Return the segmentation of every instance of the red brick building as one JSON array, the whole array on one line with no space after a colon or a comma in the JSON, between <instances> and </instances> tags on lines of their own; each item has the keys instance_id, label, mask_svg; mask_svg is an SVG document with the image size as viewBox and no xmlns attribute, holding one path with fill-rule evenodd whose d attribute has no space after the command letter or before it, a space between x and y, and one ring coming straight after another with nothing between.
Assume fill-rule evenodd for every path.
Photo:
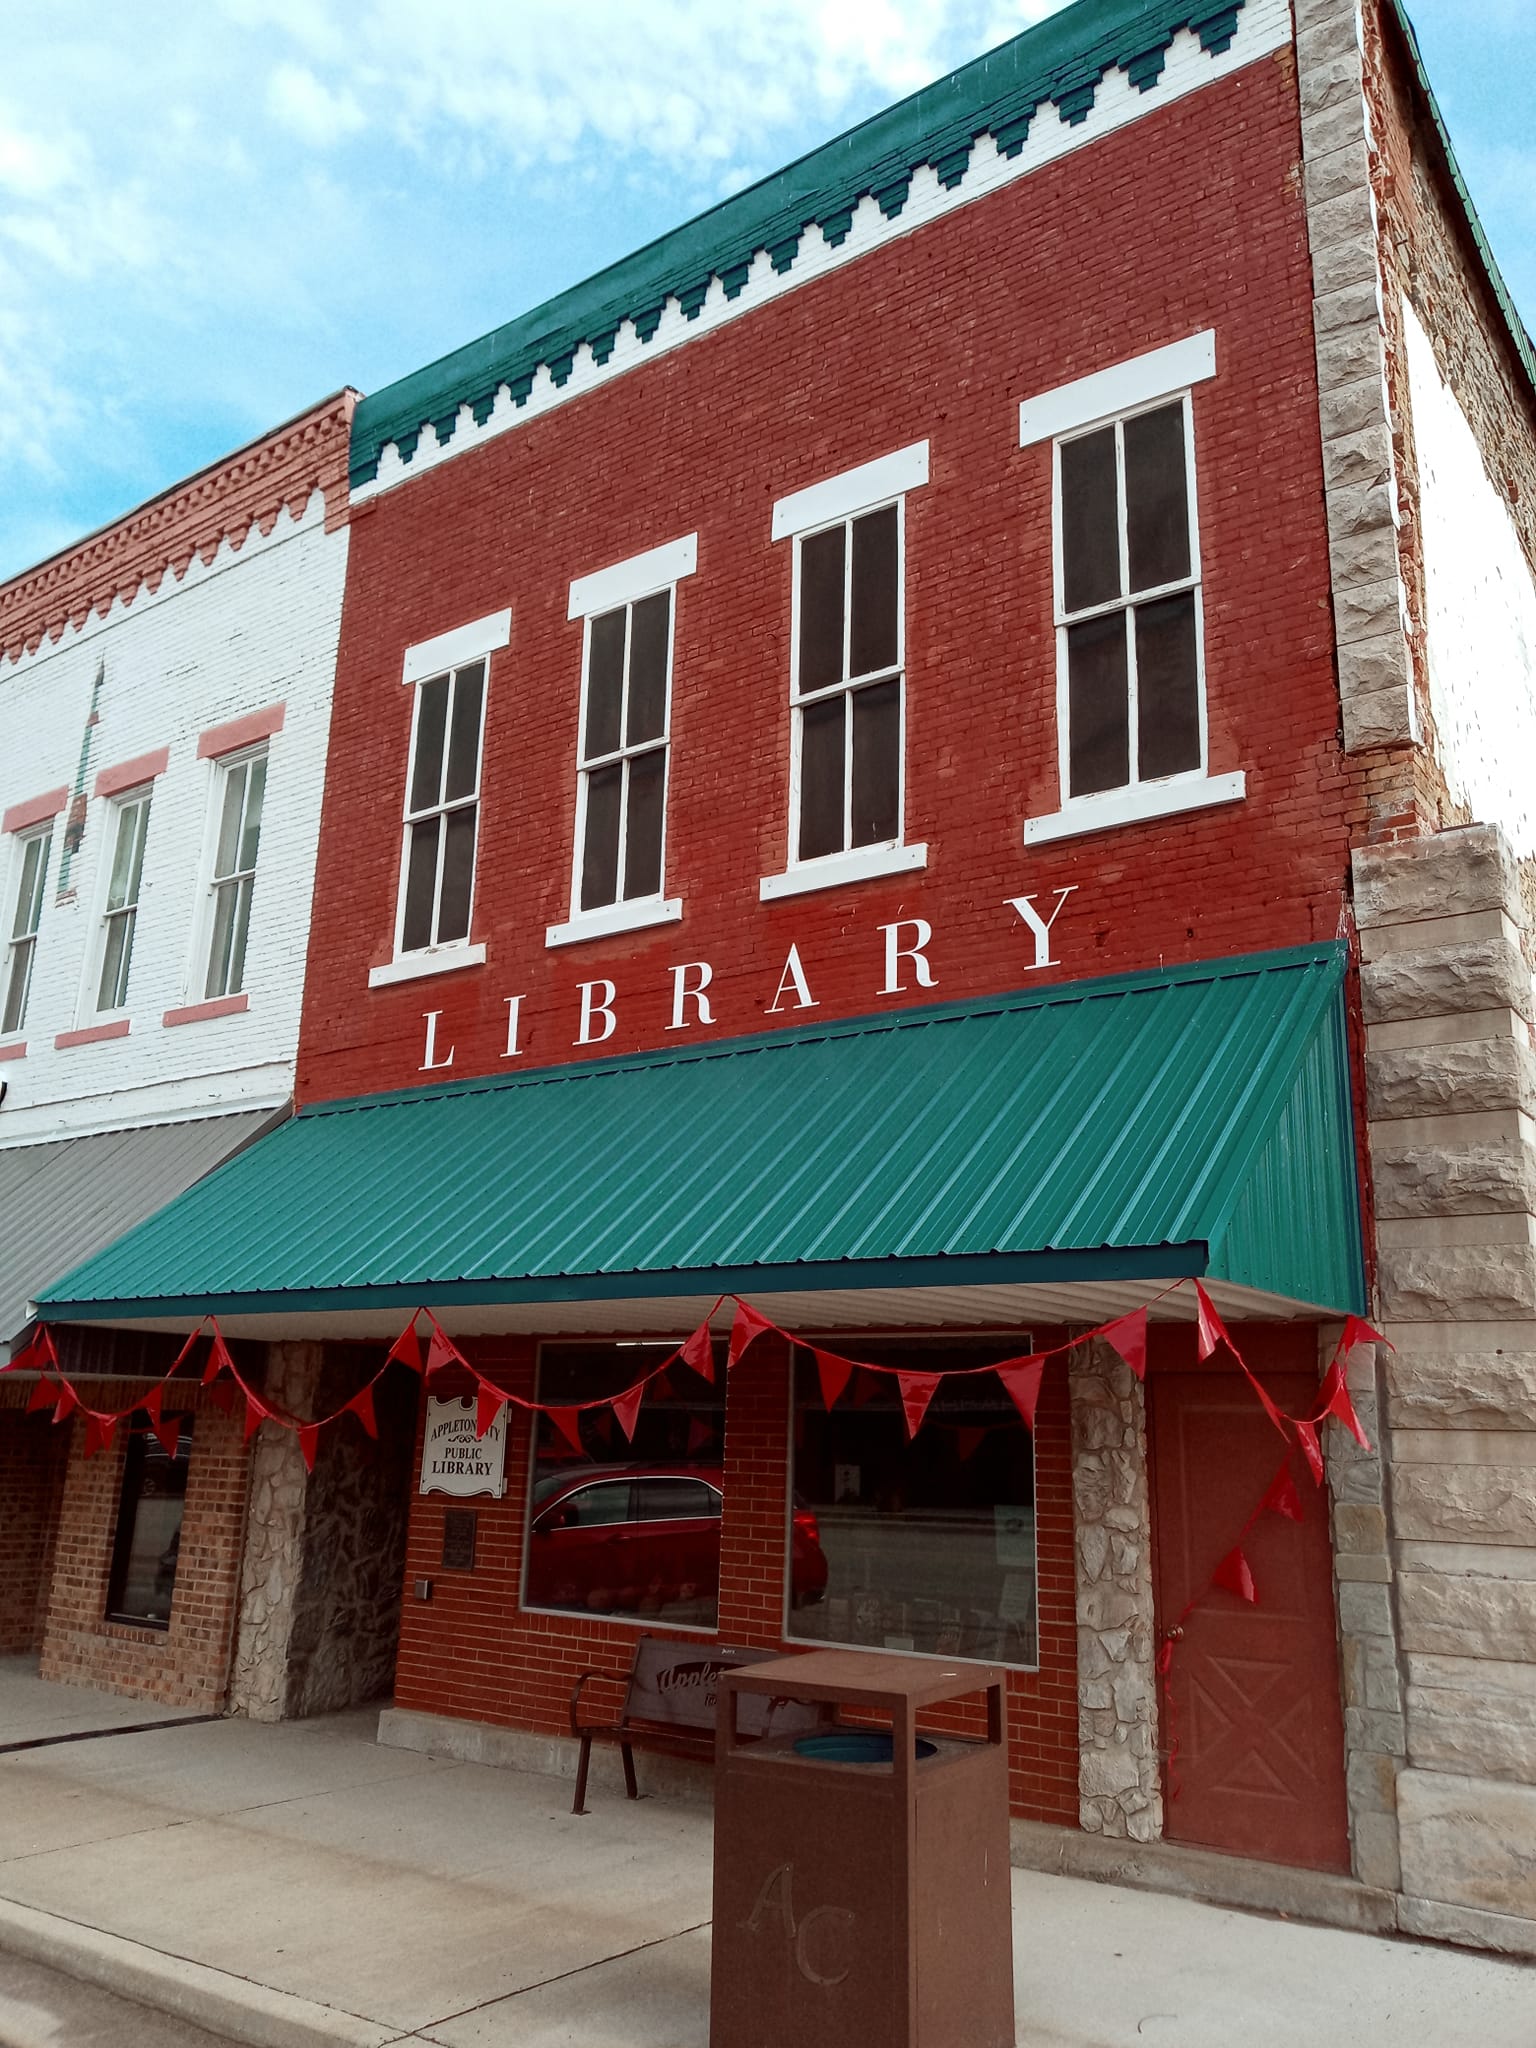
<instances>
[{"instance_id":1,"label":"red brick building","mask_svg":"<svg viewBox=\"0 0 1536 2048\"><path fill-rule=\"evenodd\" d=\"M1017 1855L1184 1875L1219 1893L1519 1947L1536 1915L1527 1872L1468 1873L1436 1846L1436 1799L1469 1800L1497 1838L1506 1805L1536 1799L1514 1737L1437 1751L1435 1728L1494 1651L1459 1586L1458 1533L1424 1491L1439 1427L1535 1441L1519 1375L1466 1366L1463 1403L1433 1408L1434 1358L1528 1346L1536 1300L1519 1231L1531 998L1521 893L1530 819L1483 738L1454 623L1476 609L1432 487L1473 447L1489 526L1530 579L1532 356L1468 211L1403 18L1392 3L1079 4L571 292L360 404L353 427L352 532L293 1124L54 1291L45 1314L183 1327L207 1306L248 1339L387 1342L424 1306L462 1351L422 1400L392 1739L548 1762L579 1670L623 1671L641 1629L771 1649L822 1641L1007 1663ZM1231 1352L1196 1333L1197 1278L1278 1408L1308 1417L1349 1314L1386 1317L1397 1354L1356 1345L1347 1366L1371 1450L1333 1429L1318 1493L1294 1429L1276 1435ZM673 1363L628 1430L611 1403L734 1294L775 1323L725 1372L723 1306L713 1378ZM1031 1430L987 1367L1051 1349ZM1095 1330L1147 1308L1152 1332L1144 1381ZM1297 1893L1276 1870L1220 1878L1199 1849L1333 1875ZM483 1441L456 1400L483 1375L512 1400ZM1389 1489L1409 1486L1431 1524L1405 1550L1388 1536ZM1302 1518L1253 1514L1283 1457L1302 1484ZM1526 596L1513 567L1485 631L1517 645ZM894 1373L941 1376L913 1434ZM839 1388L815 1348L876 1365ZM1258 1604L1218 1575L1241 1544ZM1510 683L1515 718L1536 719L1530 674ZM1389 1457L1393 1423L1413 1438L1406 1482ZM1447 1159L1410 1188L1404 1149ZM1506 1650L1533 1622L1505 1593Z\"/></svg>"}]
</instances>

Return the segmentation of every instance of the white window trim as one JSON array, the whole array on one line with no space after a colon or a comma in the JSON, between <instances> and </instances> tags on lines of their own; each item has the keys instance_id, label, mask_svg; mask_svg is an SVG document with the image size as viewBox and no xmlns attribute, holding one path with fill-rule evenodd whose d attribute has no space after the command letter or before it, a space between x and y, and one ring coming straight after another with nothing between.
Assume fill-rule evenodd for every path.
<instances>
[{"instance_id":1,"label":"white window trim","mask_svg":"<svg viewBox=\"0 0 1536 2048\"><path fill-rule=\"evenodd\" d=\"M794 864L782 872L759 879L759 900L771 901L927 867L927 843L882 842L820 857L810 861Z\"/></svg>"},{"instance_id":2,"label":"white window trim","mask_svg":"<svg viewBox=\"0 0 1536 2048\"><path fill-rule=\"evenodd\" d=\"M225 1001L228 996L208 997L205 992L214 921L215 869L224 790L228 772L263 757L267 758L269 782L271 769L270 738L265 736L237 750L207 759L206 766L212 771L207 780L204 838L199 868L199 894L193 921L191 946L183 982L182 1007L197 1006L210 1001ZM250 993L248 982L229 994ZM268 813L264 796L263 831Z\"/></svg>"},{"instance_id":3,"label":"white window trim","mask_svg":"<svg viewBox=\"0 0 1536 2048\"><path fill-rule=\"evenodd\" d=\"M771 539L776 542L828 525L903 496L908 491L926 485L929 480L929 442L924 440L798 491L777 501L772 508Z\"/></svg>"},{"instance_id":4,"label":"white window trim","mask_svg":"<svg viewBox=\"0 0 1536 2048\"><path fill-rule=\"evenodd\" d=\"M697 571L697 536L695 532L573 581L569 587L567 620L586 619L670 588Z\"/></svg>"},{"instance_id":5,"label":"white window trim","mask_svg":"<svg viewBox=\"0 0 1536 2048\"><path fill-rule=\"evenodd\" d=\"M52 857L55 815L11 835L11 855L6 864L5 895L0 902L0 914L5 920L0 926L0 1021L9 991L13 947L19 941L11 934L19 904L28 848L35 841L46 842L42 858L43 896L38 908L38 922L30 936L31 953L27 971L27 989L20 1022L11 1030L0 1030L0 1042L12 1042L25 1037L27 1015L33 996L42 913L47 902L47 871Z\"/></svg>"},{"instance_id":6,"label":"white window trim","mask_svg":"<svg viewBox=\"0 0 1536 2048\"><path fill-rule=\"evenodd\" d=\"M402 684L409 686L450 670L462 667L507 646L510 639L511 610L507 608L407 648L403 660Z\"/></svg>"},{"instance_id":7,"label":"white window trim","mask_svg":"<svg viewBox=\"0 0 1536 2048\"><path fill-rule=\"evenodd\" d=\"M429 948L407 955L402 955L383 965L369 970L368 983L370 988L378 988L481 965L486 959L486 944L459 941Z\"/></svg>"},{"instance_id":8,"label":"white window trim","mask_svg":"<svg viewBox=\"0 0 1536 2048\"><path fill-rule=\"evenodd\" d=\"M545 942L547 949L678 922L684 913L680 898L647 897L633 899L591 910L574 912L566 923L546 927Z\"/></svg>"},{"instance_id":9,"label":"white window trim","mask_svg":"<svg viewBox=\"0 0 1536 2048\"><path fill-rule=\"evenodd\" d=\"M1176 394L1216 375L1215 330L1207 329L1174 344L1146 353L1028 399L1020 405L1020 447L1026 447L1091 428Z\"/></svg>"},{"instance_id":10,"label":"white window trim","mask_svg":"<svg viewBox=\"0 0 1536 2048\"><path fill-rule=\"evenodd\" d=\"M1215 776L1197 770L1180 777L1132 785L1071 800L1056 812L1026 819L1022 838L1028 847L1243 800L1247 791L1244 771Z\"/></svg>"},{"instance_id":11,"label":"white window trim","mask_svg":"<svg viewBox=\"0 0 1536 2048\"><path fill-rule=\"evenodd\" d=\"M401 818L401 835L392 961L384 968L370 970L369 987L446 970L444 965L419 965L414 973L388 971L427 961L445 962L449 966L479 964L485 957L484 945L474 946L468 939L444 942L407 952L403 949L410 848L410 803L421 702L420 689L414 686ZM481 692L475 792L476 826L470 885L470 919L473 926L481 842L484 766L484 738L491 684L490 653L466 653L457 665L464 668L483 658L486 662ZM428 667L416 681L430 681L443 674L456 675L457 670ZM440 647L455 636L447 634L423 647ZM445 722L444 751L445 774L449 728ZM463 956L478 951L478 960L471 961ZM454 807L463 807L469 800L455 800ZM495 616L510 621L509 612ZM438 807L438 816L448 807Z\"/></svg>"},{"instance_id":12,"label":"white window trim","mask_svg":"<svg viewBox=\"0 0 1536 2048\"><path fill-rule=\"evenodd\" d=\"M146 801L151 815L156 777L116 792L104 799L111 826L106 835L93 894L93 916L73 1029L87 1029L128 1019L132 1013L128 1004L108 1009L97 1007L102 968L105 960L108 916L107 906L121 813L130 806ZM133 943L137 943L137 917L142 905L145 874L141 866L139 894L134 905ZM148 820L146 815L144 853L146 861ZM132 986L132 951L130 947L129 982Z\"/></svg>"}]
</instances>

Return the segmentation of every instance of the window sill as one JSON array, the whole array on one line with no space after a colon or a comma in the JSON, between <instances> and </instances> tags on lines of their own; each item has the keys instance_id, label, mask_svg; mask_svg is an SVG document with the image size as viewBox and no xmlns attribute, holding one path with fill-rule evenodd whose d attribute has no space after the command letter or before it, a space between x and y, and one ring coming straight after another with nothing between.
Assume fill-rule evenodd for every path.
<instances>
[{"instance_id":1,"label":"window sill","mask_svg":"<svg viewBox=\"0 0 1536 2048\"><path fill-rule=\"evenodd\" d=\"M202 1001L166 1010L162 1018L163 1027L171 1027L211 1020L248 1011L250 1001L248 991Z\"/></svg>"},{"instance_id":2,"label":"window sill","mask_svg":"<svg viewBox=\"0 0 1536 2048\"><path fill-rule=\"evenodd\" d=\"M1028 847L1243 800L1247 792L1243 771L1224 775L1145 784L1069 801L1060 811L1025 820L1022 839Z\"/></svg>"},{"instance_id":3,"label":"window sill","mask_svg":"<svg viewBox=\"0 0 1536 2048\"><path fill-rule=\"evenodd\" d=\"M552 948L677 922L682 919L681 899L644 898L576 913L566 923L546 928L546 947Z\"/></svg>"},{"instance_id":4,"label":"window sill","mask_svg":"<svg viewBox=\"0 0 1536 2048\"><path fill-rule=\"evenodd\" d=\"M760 900L770 901L857 882L917 870L927 866L927 843L868 846L794 865L782 873L761 878L759 886Z\"/></svg>"},{"instance_id":5,"label":"window sill","mask_svg":"<svg viewBox=\"0 0 1536 2048\"><path fill-rule=\"evenodd\" d=\"M64 1031L57 1034L54 1040L54 1049L66 1049L126 1037L130 1031L130 1019L119 1018L112 1021L78 1029Z\"/></svg>"},{"instance_id":6,"label":"window sill","mask_svg":"<svg viewBox=\"0 0 1536 2048\"><path fill-rule=\"evenodd\" d=\"M27 1053L27 1042L23 1040L14 1040L7 1043L0 1044L0 1062L18 1060L24 1058Z\"/></svg>"},{"instance_id":7,"label":"window sill","mask_svg":"<svg viewBox=\"0 0 1536 2048\"><path fill-rule=\"evenodd\" d=\"M433 948L400 957L369 971L368 984L370 988L388 986L482 965L486 957L486 945L461 943Z\"/></svg>"}]
</instances>

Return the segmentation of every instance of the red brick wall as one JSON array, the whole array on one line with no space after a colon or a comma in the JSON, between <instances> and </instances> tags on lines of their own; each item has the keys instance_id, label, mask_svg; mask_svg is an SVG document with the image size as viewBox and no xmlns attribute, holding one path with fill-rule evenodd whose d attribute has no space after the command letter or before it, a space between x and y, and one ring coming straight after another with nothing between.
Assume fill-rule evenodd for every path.
<instances>
[{"instance_id":1,"label":"red brick wall","mask_svg":"<svg viewBox=\"0 0 1536 2048\"><path fill-rule=\"evenodd\" d=\"M903 1001L962 998L1026 982L1034 953L1009 898L1074 887L1055 929L1059 980L1332 937L1340 923L1350 838L1368 831L1373 792L1338 746L1307 249L1291 56L1283 51L355 509L300 1054L303 1100L418 1082L425 1010L439 1008L455 1074L503 1071L507 997L522 995L525 1065L575 1059L580 982L602 975L618 983L618 1030L599 1053L670 1042L672 965L708 960L718 1037L802 1020L792 1008L765 1020L790 942L797 942L823 1019ZM1219 374L1194 393L1212 772L1246 771L1244 803L1025 852L1021 822L1058 804L1049 447L1017 447L1020 399L1209 326L1216 330ZM764 905L757 882L785 865L791 544L768 539L775 498L921 438L930 439L932 482L907 496L908 707L906 837L929 844L927 871ZM666 889L684 900L681 926L547 951L543 928L568 916L582 625L565 619L570 579L697 529L700 565L678 595ZM405 647L507 605L513 640L492 659L474 936L489 948L484 968L370 992L366 974L391 954L411 693L399 683ZM937 988L882 998L882 921L918 914L932 923Z\"/></svg>"},{"instance_id":2,"label":"red brick wall","mask_svg":"<svg viewBox=\"0 0 1536 2048\"><path fill-rule=\"evenodd\" d=\"M170 1704L212 1710L221 1704L226 1687L244 1530L248 1461L240 1416L223 1416L197 1389L179 1389L165 1400L165 1413L194 1412L196 1416L170 1625L164 1632L106 1621L107 1590L126 1447L125 1425L120 1425L111 1448L84 1458L84 1425L78 1416L69 1425L70 1443L41 1661L41 1676ZM137 1391L127 1382L94 1382L88 1398L103 1410L122 1407Z\"/></svg>"},{"instance_id":3,"label":"red brick wall","mask_svg":"<svg viewBox=\"0 0 1536 2048\"><path fill-rule=\"evenodd\" d=\"M476 1568L469 1574L440 1568L444 1497L413 1493L396 1697L400 1706L556 1734L568 1733L568 1700L578 1672L591 1667L622 1675L645 1625L520 1612L519 1581L532 1429L526 1412L512 1409L503 1499L479 1499ZM1014 1812L1074 1825L1077 1817L1077 1704L1070 1440L1065 1368L1060 1363L1047 1374L1036 1427L1037 1540L1039 1555L1040 1669L1009 1674L1011 1800ZM718 1634L721 1641L788 1650L782 1635L784 1518L789 1479L789 1352L779 1339L766 1336L753 1345L731 1376L728 1395ZM533 1340L488 1340L463 1346L510 1391L533 1396L535 1350ZM472 1390L445 1374L432 1385L439 1398ZM434 1581L430 1603L410 1598L410 1582L419 1576ZM618 1703L615 1689L598 1696L610 1708ZM425 1402L417 1431L417 1472Z\"/></svg>"},{"instance_id":4,"label":"red brick wall","mask_svg":"<svg viewBox=\"0 0 1536 2048\"><path fill-rule=\"evenodd\" d=\"M64 1469L66 1445L62 1431L56 1433L47 1414L27 1416L22 1407L31 1385L0 1391L0 1399L11 1398L16 1405L0 1407L0 1655L30 1652L39 1648Z\"/></svg>"}]
</instances>

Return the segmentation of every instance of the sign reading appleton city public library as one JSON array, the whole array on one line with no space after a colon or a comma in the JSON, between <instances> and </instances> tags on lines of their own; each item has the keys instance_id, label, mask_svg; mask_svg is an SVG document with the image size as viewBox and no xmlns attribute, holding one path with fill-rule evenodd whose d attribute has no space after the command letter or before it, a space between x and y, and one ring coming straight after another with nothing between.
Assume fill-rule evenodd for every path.
<instances>
[{"instance_id":1,"label":"sign reading appleton city public library","mask_svg":"<svg viewBox=\"0 0 1536 2048\"><path fill-rule=\"evenodd\" d=\"M508 1409L503 1408L483 1436L476 1438L477 1404L473 1397L442 1400L429 1396L419 1491L423 1494L438 1492L460 1497L488 1494L500 1499L505 1491L504 1466Z\"/></svg>"}]
</instances>

